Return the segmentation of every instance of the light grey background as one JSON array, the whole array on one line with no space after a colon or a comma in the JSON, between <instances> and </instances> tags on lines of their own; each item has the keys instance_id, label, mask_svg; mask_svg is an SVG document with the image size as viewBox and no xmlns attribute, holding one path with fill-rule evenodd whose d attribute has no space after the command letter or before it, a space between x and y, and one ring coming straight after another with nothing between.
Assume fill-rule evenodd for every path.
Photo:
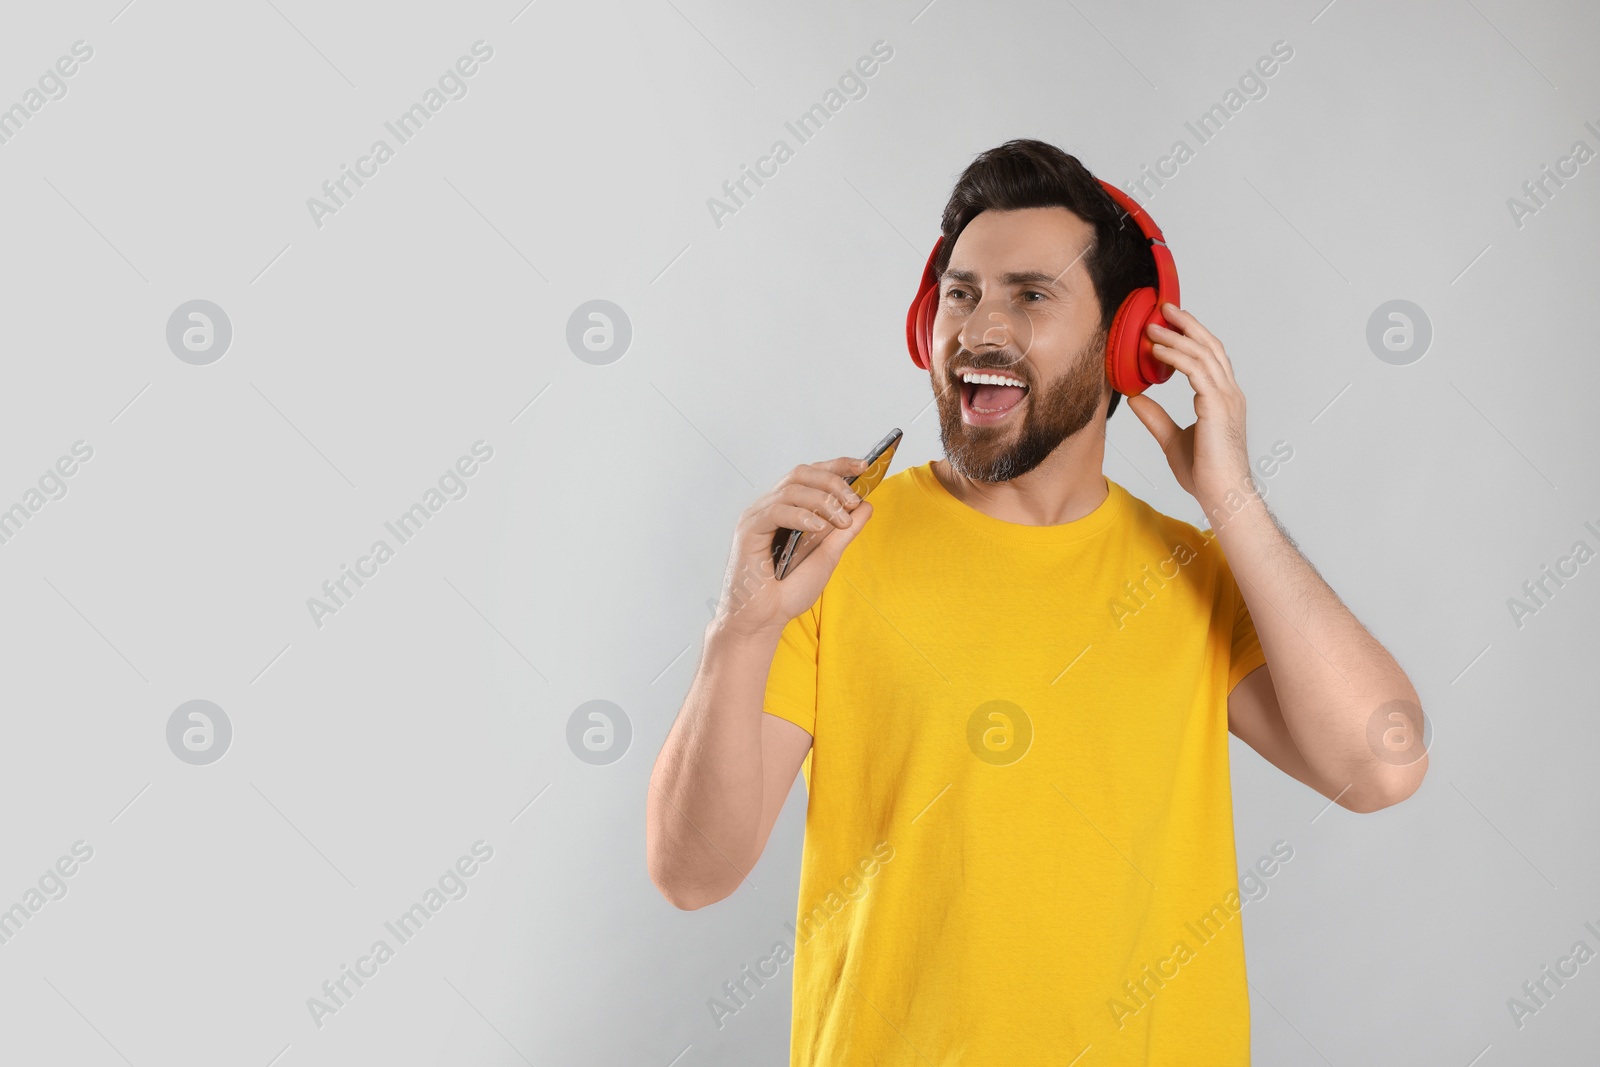
<instances>
[{"instance_id":1,"label":"light grey background","mask_svg":"<svg viewBox=\"0 0 1600 1067\"><path fill-rule=\"evenodd\" d=\"M929 385L904 352L903 319L952 181L975 153L1018 135L1053 141L1119 185L1156 160L1279 39L1295 54L1148 204L1176 254L1185 305L1225 342L1248 398L1251 455L1286 441L1294 456L1266 485L1272 506L1318 569L1411 674L1435 729L1431 774L1411 801L1365 817L1328 804L1235 742L1233 779L1240 868L1285 839L1296 854L1244 912L1258 1064L1542 1065L1600 1056L1600 962L1591 962L1519 1030L1505 1002L1600 922L1595 771L1600 564L1590 563L1519 629L1506 602L1581 539L1599 548L1593 307L1600 162L1590 162L1519 228L1506 201L1600 125L1599 14L1581 3L959 3L752 5L700 0L321 5L295 0L10 5L0 33L0 106L15 102L79 39L94 55L0 150L6 387L0 394L0 506L10 507L79 439L94 454L0 551L5 680L0 908L16 903L80 839L94 853L0 950L0 1061L36 1064L786 1064L790 968L719 1031L705 1001L782 936L793 914L805 800L797 786L750 887L699 913L675 912L646 878L643 815L650 767L692 678L737 513L794 464L860 451L896 424L907 430L896 470L939 454ZM320 229L305 205L480 38L494 57ZM320 629L305 606L480 439L494 457ZM817 136L719 228L706 205L881 39L895 53ZM481 839L494 856L320 1028L305 1003ZM1125 410L1110 421L1106 474L1163 511L1200 521L1144 427ZM1435 336L1419 362L1386 364L1365 343L1368 316L1394 298L1422 307ZM233 338L221 360L197 367L168 349L168 317L196 298L224 309ZM623 708L634 734L621 759L593 766L567 746L569 716L591 699ZM195 766L168 749L168 718L191 699L222 707L233 731L223 758ZM568 317L591 299L623 308L633 337L621 359L594 366L567 346ZM1180 374L1150 394L1188 423L1190 389Z\"/></svg>"}]
</instances>

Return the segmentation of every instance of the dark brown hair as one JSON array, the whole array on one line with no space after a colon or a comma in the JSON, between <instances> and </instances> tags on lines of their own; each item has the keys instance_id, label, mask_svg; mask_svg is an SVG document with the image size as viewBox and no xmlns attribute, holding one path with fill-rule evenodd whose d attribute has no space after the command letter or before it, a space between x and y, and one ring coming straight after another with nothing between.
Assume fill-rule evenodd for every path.
<instances>
[{"instance_id":1,"label":"dark brown hair","mask_svg":"<svg viewBox=\"0 0 1600 1067\"><path fill-rule=\"evenodd\" d=\"M959 234L981 211L1053 206L1064 207L1094 226L1094 244L1083 258L1101 309L1101 329L1107 331L1124 297L1135 288L1157 285L1156 269L1143 235L1092 173L1075 157L1050 144L1035 139L1015 139L979 154L960 176L943 211L941 228L944 240L935 265L935 278L943 276ZM1113 390L1106 417L1116 410L1121 394Z\"/></svg>"}]
</instances>

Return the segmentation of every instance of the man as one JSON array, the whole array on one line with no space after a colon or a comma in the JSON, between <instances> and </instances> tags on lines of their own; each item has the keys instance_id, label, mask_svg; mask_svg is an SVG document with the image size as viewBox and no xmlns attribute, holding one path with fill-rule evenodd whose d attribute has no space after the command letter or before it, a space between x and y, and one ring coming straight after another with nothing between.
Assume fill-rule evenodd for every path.
<instances>
[{"instance_id":1,"label":"man","mask_svg":"<svg viewBox=\"0 0 1600 1067\"><path fill-rule=\"evenodd\" d=\"M796 933L792 1065L1249 1064L1249 1015L1229 781L1228 731L1297 780L1352 811L1373 812L1410 796L1426 772L1418 694L1392 657L1356 620L1270 516L1250 474L1244 398L1223 345L1190 314L1168 304L1149 330L1156 356L1188 379L1197 421L1183 428L1142 392L1127 401L1212 523L1208 532L1160 513L1102 474L1105 421L1118 402L1104 367L1107 328L1124 295L1155 276L1147 243L1079 160L1039 141L1014 141L979 156L961 177L946 209L929 359L945 458L892 474L863 502L843 481L863 465L849 457L797 467L739 517L724 590L693 686L654 767L648 812L650 875L674 906L696 909L731 894L758 859L799 769L809 794ZM773 580L769 546L777 527L827 529L820 546L784 580Z\"/></svg>"}]
</instances>

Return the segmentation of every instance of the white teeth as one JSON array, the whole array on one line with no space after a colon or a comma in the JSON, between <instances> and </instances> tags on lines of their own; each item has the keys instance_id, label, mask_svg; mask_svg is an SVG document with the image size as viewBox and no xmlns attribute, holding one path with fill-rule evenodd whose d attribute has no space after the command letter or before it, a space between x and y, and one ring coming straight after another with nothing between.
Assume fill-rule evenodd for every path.
<instances>
[{"instance_id":1,"label":"white teeth","mask_svg":"<svg viewBox=\"0 0 1600 1067\"><path fill-rule=\"evenodd\" d=\"M1008 376L971 372L964 372L960 379L965 383L989 384L998 385L1008 385L1026 388L1025 382Z\"/></svg>"}]
</instances>

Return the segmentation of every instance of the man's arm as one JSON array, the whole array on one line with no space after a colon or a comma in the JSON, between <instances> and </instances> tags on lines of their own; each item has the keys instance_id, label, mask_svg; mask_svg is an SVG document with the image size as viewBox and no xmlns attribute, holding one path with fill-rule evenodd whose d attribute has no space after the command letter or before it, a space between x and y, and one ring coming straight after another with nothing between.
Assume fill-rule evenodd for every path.
<instances>
[{"instance_id":1,"label":"man's arm","mask_svg":"<svg viewBox=\"0 0 1600 1067\"><path fill-rule=\"evenodd\" d=\"M653 767L647 801L647 864L652 881L674 906L691 910L722 899L734 891L759 858L813 738L798 725L764 711L769 675L788 625L815 605L842 555L871 517L872 507L852 490L843 475L862 473L867 463L852 456L815 464L801 464L742 513L736 527L717 615L707 627L701 661L690 691ZM816 548L782 580L776 579L771 546L778 528L810 530L821 535Z\"/></svg>"},{"instance_id":2,"label":"man's arm","mask_svg":"<svg viewBox=\"0 0 1600 1067\"><path fill-rule=\"evenodd\" d=\"M791 722L762 711L766 681L779 636L748 637L727 631L714 620L707 628L703 655L693 685L653 768L647 811L647 861L652 881L675 907L694 910L731 895L758 860L811 744L812 736Z\"/></svg>"},{"instance_id":3,"label":"man's arm","mask_svg":"<svg viewBox=\"0 0 1600 1067\"><path fill-rule=\"evenodd\" d=\"M1333 800L1344 784L1331 788L1310 768L1289 731L1276 695L1269 666L1263 665L1251 670L1230 692L1227 703L1229 730L1270 763L1308 787Z\"/></svg>"},{"instance_id":4,"label":"man's arm","mask_svg":"<svg viewBox=\"0 0 1600 1067\"><path fill-rule=\"evenodd\" d=\"M1180 428L1161 406L1143 392L1129 397L1129 407L1158 441L1180 485L1194 496L1210 519L1252 617L1270 673L1258 670L1235 686L1229 700L1230 727L1276 765L1354 811L1369 812L1401 801L1416 791L1427 769L1423 715L1415 689L1388 651L1359 623L1276 523L1255 489L1245 437L1246 402L1223 344L1190 313L1166 302L1159 308L1167 326L1154 321L1145 326L1153 355L1182 372L1195 390L1196 423Z\"/></svg>"},{"instance_id":5,"label":"man's arm","mask_svg":"<svg viewBox=\"0 0 1600 1067\"><path fill-rule=\"evenodd\" d=\"M1251 485L1239 492L1240 508L1214 527L1250 613L1267 662L1238 683L1228 698L1229 729L1281 770L1354 812L1372 812L1406 799L1419 787L1429 763L1422 747L1422 716L1418 694L1389 652L1364 628L1281 529Z\"/></svg>"}]
</instances>

